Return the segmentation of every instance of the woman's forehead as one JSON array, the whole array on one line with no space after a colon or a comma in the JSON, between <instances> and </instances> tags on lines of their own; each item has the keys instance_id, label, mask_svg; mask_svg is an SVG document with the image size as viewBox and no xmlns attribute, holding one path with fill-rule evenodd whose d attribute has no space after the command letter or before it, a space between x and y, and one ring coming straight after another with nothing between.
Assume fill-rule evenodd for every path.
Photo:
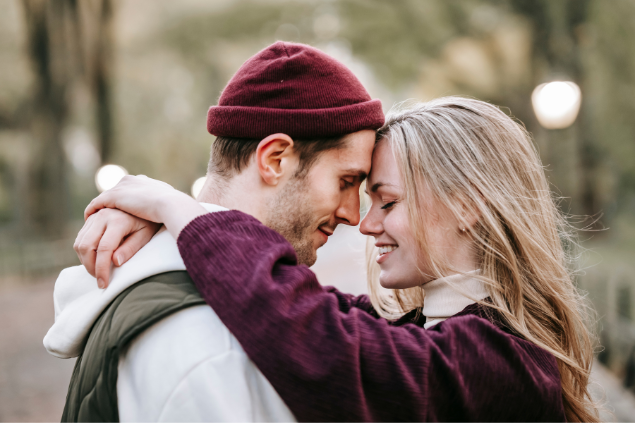
<instances>
[{"instance_id":1,"label":"woman's forehead","mask_svg":"<svg viewBox=\"0 0 635 423\"><path fill-rule=\"evenodd\" d=\"M369 192L373 192L382 187L383 186L401 188L401 178L398 166L391 150L388 142L384 140L378 142L373 153L373 158L370 172L367 184L369 188ZM376 186L374 191L371 189Z\"/></svg>"}]
</instances>

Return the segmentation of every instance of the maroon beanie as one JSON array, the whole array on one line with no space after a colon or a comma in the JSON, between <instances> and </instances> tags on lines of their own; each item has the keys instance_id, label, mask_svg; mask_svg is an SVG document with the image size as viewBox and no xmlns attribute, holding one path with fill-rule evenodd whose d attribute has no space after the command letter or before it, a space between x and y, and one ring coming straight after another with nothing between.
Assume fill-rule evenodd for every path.
<instances>
[{"instance_id":1,"label":"maroon beanie","mask_svg":"<svg viewBox=\"0 0 635 423\"><path fill-rule=\"evenodd\" d=\"M377 129L383 125L384 117L380 100L372 100L360 82L348 68L333 58L317 49L307 45L284 42L276 42L246 61L232 78L222 93L218 105L210 108L208 112L207 127L210 133L217 136L260 139L275 133L284 133L293 138L307 138L339 136L365 129Z\"/></svg>"}]
</instances>

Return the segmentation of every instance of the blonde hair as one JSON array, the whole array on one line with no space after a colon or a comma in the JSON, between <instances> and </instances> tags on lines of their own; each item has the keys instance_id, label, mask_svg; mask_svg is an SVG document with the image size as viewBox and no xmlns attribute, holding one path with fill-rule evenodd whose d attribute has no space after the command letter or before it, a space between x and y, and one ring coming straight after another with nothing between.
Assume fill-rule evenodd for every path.
<instances>
[{"instance_id":1,"label":"blonde hair","mask_svg":"<svg viewBox=\"0 0 635 423\"><path fill-rule=\"evenodd\" d=\"M427 248L424 204L420 194L426 187L436 203L445 206L468 231L480 264L479 278L485 283L492 303L483 303L499 312L504 322L512 332L551 353L557 360L561 378L563 400L567 421L598 421L598 407L591 399L588 388L595 338L589 328L590 310L574 285L568 246L573 244L573 231L557 208L551 194L540 160L527 131L495 106L473 99L458 97L445 97L428 102L399 106L387 115L385 125L378 131L377 139L389 142L402 176L411 227L423 256L428 260L435 277L440 277L454 271L448 263ZM398 290L384 290L378 284L378 264L368 259L370 298L381 316L391 319L424 305L424 289L420 287ZM480 216L478 222L470 228L466 216L466 209Z\"/></svg>"}]
</instances>

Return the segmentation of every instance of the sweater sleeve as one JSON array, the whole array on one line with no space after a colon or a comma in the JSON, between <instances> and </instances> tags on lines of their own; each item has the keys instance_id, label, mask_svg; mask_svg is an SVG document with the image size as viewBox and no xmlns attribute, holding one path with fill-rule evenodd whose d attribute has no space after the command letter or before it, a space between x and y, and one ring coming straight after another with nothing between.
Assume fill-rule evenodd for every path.
<instances>
[{"instance_id":1,"label":"sweater sleeve","mask_svg":"<svg viewBox=\"0 0 635 423\"><path fill-rule=\"evenodd\" d=\"M367 303L364 299L340 294L335 290L322 287L308 267L297 264L294 249L282 236L259 223L256 219L234 210L199 216L179 234L178 245L187 269L202 295L241 344L248 355L272 384L299 421L330 421L525 420L560 420L560 415L545 400L546 395L559 398L559 380L554 380L551 366L537 365L535 358L519 347L515 341L483 319L473 316L462 316L447 320L428 332L411 323L396 327L370 313L367 308L354 306Z\"/></svg>"}]
</instances>

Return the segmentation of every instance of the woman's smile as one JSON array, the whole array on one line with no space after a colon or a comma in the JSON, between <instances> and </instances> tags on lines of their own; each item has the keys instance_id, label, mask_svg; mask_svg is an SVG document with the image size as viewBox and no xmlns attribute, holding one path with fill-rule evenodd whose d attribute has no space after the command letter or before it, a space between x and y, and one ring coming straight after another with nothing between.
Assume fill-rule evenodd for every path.
<instances>
[{"instance_id":1,"label":"woman's smile","mask_svg":"<svg viewBox=\"0 0 635 423\"><path fill-rule=\"evenodd\" d=\"M383 246L378 246L379 254L376 259L377 263L380 264L384 262L392 252L398 248L398 245L381 245Z\"/></svg>"}]
</instances>

